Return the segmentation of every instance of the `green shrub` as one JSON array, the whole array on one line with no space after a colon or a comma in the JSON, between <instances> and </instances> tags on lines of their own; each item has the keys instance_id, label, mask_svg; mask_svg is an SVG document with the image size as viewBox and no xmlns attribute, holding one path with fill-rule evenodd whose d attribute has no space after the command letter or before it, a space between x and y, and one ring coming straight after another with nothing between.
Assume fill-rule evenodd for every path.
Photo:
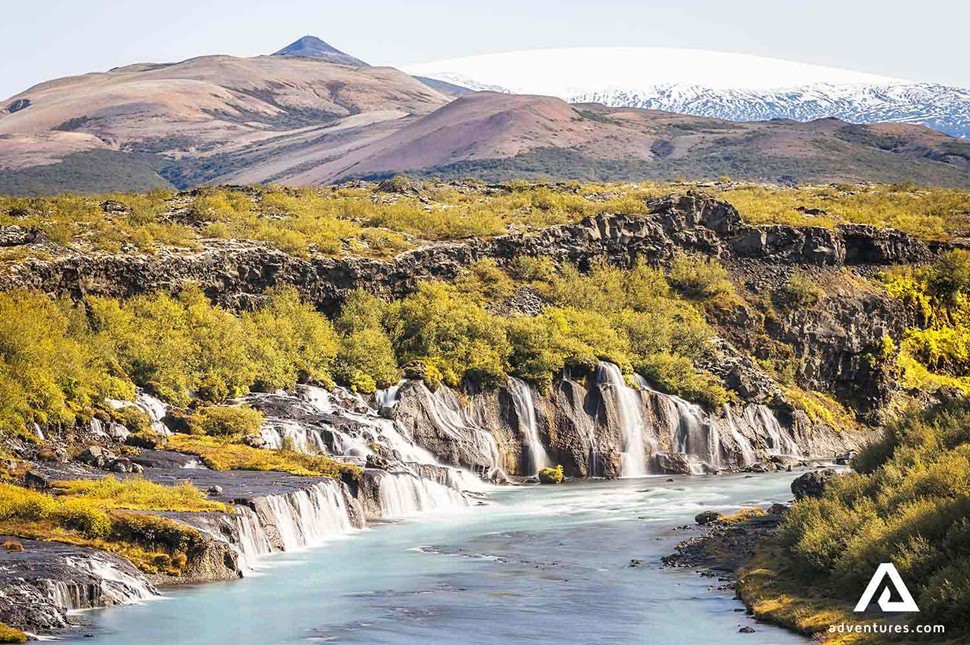
<instances>
[{"instance_id":1,"label":"green shrub","mask_svg":"<svg viewBox=\"0 0 970 645\"><path fill-rule=\"evenodd\" d=\"M264 415L259 411L248 406L209 406L201 408L190 418L190 427L198 430L197 434L219 437L228 437L258 434L265 420Z\"/></svg>"},{"instance_id":2,"label":"green shrub","mask_svg":"<svg viewBox=\"0 0 970 645\"><path fill-rule=\"evenodd\" d=\"M369 328L352 333L342 338L334 369L334 375L337 380L347 385L356 391L369 394L378 389L388 388L400 379L400 371L397 366L393 345L382 329Z\"/></svg>"},{"instance_id":3,"label":"green shrub","mask_svg":"<svg viewBox=\"0 0 970 645\"><path fill-rule=\"evenodd\" d=\"M29 642L28 636L25 632L0 622L0 643L12 643L16 644Z\"/></svg>"},{"instance_id":4,"label":"green shrub","mask_svg":"<svg viewBox=\"0 0 970 645\"><path fill-rule=\"evenodd\" d=\"M669 275L670 284L688 298L700 300L712 300L721 296L729 296L734 294L734 289L726 269L715 260L701 256L678 253L671 265Z\"/></svg>"},{"instance_id":5,"label":"green shrub","mask_svg":"<svg viewBox=\"0 0 970 645\"><path fill-rule=\"evenodd\" d=\"M132 380L174 403L185 405L193 392L208 401L219 401L244 394L256 377L257 367L247 354L249 344L246 331L240 320L227 311L211 305L199 289L189 286L176 298L163 293L135 297L125 302L102 298L92 298L89 302L94 327L98 334L97 343L124 371Z\"/></svg>"},{"instance_id":6,"label":"green shrub","mask_svg":"<svg viewBox=\"0 0 970 645\"><path fill-rule=\"evenodd\" d=\"M822 498L797 500L786 515L780 536L790 552L807 567L806 579L816 585L820 578L845 598L856 597L880 562L893 562L919 600L921 616L943 622L959 633L965 633L970 602L966 563L970 554L970 432L970 404L964 401L921 412L909 411L888 428L884 438L871 444L853 463L858 472L840 476L826 485ZM948 637L957 637L948 630Z\"/></svg>"},{"instance_id":7,"label":"green shrub","mask_svg":"<svg viewBox=\"0 0 970 645\"><path fill-rule=\"evenodd\" d=\"M498 302L512 295L515 286L512 280L505 272L500 269L495 261L491 259L485 259L474 263L454 281L455 285L461 292L467 294L479 303Z\"/></svg>"},{"instance_id":8,"label":"green shrub","mask_svg":"<svg viewBox=\"0 0 970 645\"><path fill-rule=\"evenodd\" d=\"M284 288L274 292L259 310L244 315L243 323L249 343L251 357L257 367L255 382L258 387L269 390L283 388L291 388L298 382L312 380L326 385L332 382L331 369L338 350L339 340L332 324L308 305L301 302L298 293L292 288Z\"/></svg>"},{"instance_id":9,"label":"green shrub","mask_svg":"<svg viewBox=\"0 0 970 645\"><path fill-rule=\"evenodd\" d=\"M121 509L155 511L176 511L187 512L210 511L226 511L227 507L223 504L207 500L204 494L190 482L185 482L172 486L163 485L138 477L134 477L121 480L109 476L99 479L58 481L53 485L63 500L83 501L102 509Z\"/></svg>"},{"instance_id":10,"label":"green shrub","mask_svg":"<svg viewBox=\"0 0 970 645\"><path fill-rule=\"evenodd\" d=\"M544 468L539 471L538 476L540 482L544 484L559 484L563 482L565 478L562 465L556 465L558 466Z\"/></svg>"},{"instance_id":11,"label":"green shrub","mask_svg":"<svg viewBox=\"0 0 970 645\"><path fill-rule=\"evenodd\" d=\"M416 360L421 360L433 365L441 372L444 382L451 386L457 386L463 378L470 378L481 383L494 383L505 371L505 361L511 349L499 320L470 298L463 295L453 286L438 282L426 282L420 284L416 293L392 305L390 312L392 335L400 364Z\"/></svg>"},{"instance_id":12,"label":"green shrub","mask_svg":"<svg viewBox=\"0 0 970 645\"><path fill-rule=\"evenodd\" d=\"M82 310L66 300L52 300L41 293L10 291L0 294L0 434L33 436L32 424L69 426L89 416L91 407L107 397L133 397L134 389L130 382L114 377L109 371L111 359L100 352Z\"/></svg>"},{"instance_id":13,"label":"green shrub","mask_svg":"<svg viewBox=\"0 0 970 645\"><path fill-rule=\"evenodd\" d=\"M348 293L334 322L334 326L339 333L346 335L368 329L378 330L383 328L388 306L386 302L367 292L359 289Z\"/></svg>"},{"instance_id":14,"label":"green shrub","mask_svg":"<svg viewBox=\"0 0 970 645\"><path fill-rule=\"evenodd\" d=\"M647 381L661 390L704 405L710 409L718 408L729 401L729 394L717 379L708 373L696 370L690 359L685 356L665 353L655 353L638 359L638 370Z\"/></svg>"},{"instance_id":15,"label":"green shrub","mask_svg":"<svg viewBox=\"0 0 970 645\"><path fill-rule=\"evenodd\" d=\"M774 291L773 298L776 305L784 309L794 310L811 308L817 305L823 293L811 276L803 271L796 269L781 286Z\"/></svg>"},{"instance_id":16,"label":"green shrub","mask_svg":"<svg viewBox=\"0 0 970 645\"><path fill-rule=\"evenodd\" d=\"M146 433L152 431L152 421L150 416L142 410L133 405L129 405L116 410L113 415L116 421L125 426L131 433Z\"/></svg>"},{"instance_id":17,"label":"green shrub","mask_svg":"<svg viewBox=\"0 0 970 645\"><path fill-rule=\"evenodd\" d=\"M66 527L78 531L88 537L93 538L105 538L110 534L112 526L111 518L103 509L85 499L67 499L62 502L57 512L59 522Z\"/></svg>"}]
</instances>

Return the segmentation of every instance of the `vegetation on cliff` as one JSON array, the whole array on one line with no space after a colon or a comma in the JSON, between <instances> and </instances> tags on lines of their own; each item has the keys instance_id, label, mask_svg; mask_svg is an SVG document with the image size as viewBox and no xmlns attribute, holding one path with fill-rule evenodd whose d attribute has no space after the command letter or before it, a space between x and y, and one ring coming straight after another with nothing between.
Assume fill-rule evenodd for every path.
<instances>
[{"instance_id":1,"label":"vegetation on cliff","mask_svg":"<svg viewBox=\"0 0 970 645\"><path fill-rule=\"evenodd\" d=\"M301 476L319 476L337 479L343 477L358 478L362 472L359 467L342 463L322 455L310 455L288 449L270 450L251 447L230 439L176 434L167 439L166 447L181 452L198 455L208 467L214 470L247 470L284 472Z\"/></svg>"},{"instance_id":2,"label":"vegetation on cliff","mask_svg":"<svg viewBox=\"0 0 970 645\"><path fill-rule=\"evenodd\" d=\"M24 643L28 642L28 638L27 634L20 630L9 626L3 623L0 623L0 643Z\"/></svg>"},{"instance_id":3,"label":"vegetation on cliff","mask_svg":"<svg viewBox=\"0 0 970 645\"><path fill-rule=\"evenodd\" d=\"M376 184L356 184L319 188L283 188L268 186L229 188L204 187L178 194L155 189L145 194L112 194L96 196L14 197L0 196L0 226L13 225L36 231L52 245L36 251L19 246L0 248L0 260L9 260L66 249L83 252L133 252L156 253L167 247L192 250L216 240L245 240L261 243L296 256L352 254L384 258L424 242L493 236L512 231L569 223L603 212L648 216L647 199L697 186L735 205L748 223L832 227L845 222L896 228L925 239L945 239L964 234L970 227L970 191L920 187L911 184L873 185L838 184L790 188L725 181L712 184L670 183L591 183L535 184L518 180L495 186L472 180L456 183L420 182L398 177Z\"/></svg>"},{"instance_id":4,"label":"vegetation on cliff","mask_svg":"<svg viewBox=\"0 0 970 645\"><path fill-rule=\"evenodd\" d=\"M946 625L946 638L955 642L966 635L970 617L970 449L970 404L965 396L970 390L970 343L965 339L970 307L970 253L958 249L940 255L934 263L920 267L902 267L885 272L881 278L888 292L905 303L912 323L897 347L887 336L884 342L884 359L895 360L903 386L935 393L940 402L925 408L917 401L888 424L883 437L867 446L853 461L854 472L829 480L819 498L804 498L793 503L776 538L761 544L741 575L738 591L758 616L808 633L825 632L831 624L860 622L849 610L881 562L893 562L920 607L916 622ZM833 642L877 642L854 635L824 633Z\"/></svg>"},{"instance_id":5,"label":"vegetation on cliff","mask_svg":"<svg viewBox=\"0 0 970 645\"><path fill-rule=\"evenodd\" d=\"M914 324L906 331L899 345L899 362L904 386L933 391L941 387L954 387L970 394L970 251L952 250L940 256L933 264L921 267L903 267L888 271L882 277L889 293L904 302L910 311Z\"/></svg>"},{"instance_id":6,"label":"vegetation on cliff","mask_svg":"<svg viewBox=\"0 0 970 645\"><path fill-rule=\"evenodd\" d=\"M637 371L661 389L712 405L723 403L728 395L715 378L697 368L697 362L709 353L715 336L702 315L703 304L734 293L722 268L709 261L683 255L668 273L642 265L627 271L602 265L587 274L541 259L523 258L507 273L488 260L475 265L453 283L422 282L414 294L391 304L362 292L352 294L333 323L302 302L292 288L274 291L255 310L238 313L215 306L194 286L176 294L153 293L122 300L92 296L78 303L23 291L0 293L0 427L8 434L34 437L33 427L70 427L98 415L128 415L104 408L105 397L131 399L138 385L177 406L219 403L254 390L289 388L307 380L329 385L336 380L365 393L397 382L405 365L421 363L432 386L442 381L454 387L466 379L488 386L511 373L546 388L561 368L591 370L599 360L613 361L628 371ZM203 405L185 417L188 432L220 437L240 437L257 431L263 417L246 407L208 408ZM497 310L521 288L539 296L544 306L532 315ZM143 419L125 419L136 432L147 426Z\"/></svg>"},{"instance_id":7,"label":"vegetation on cliff","mask_svg":"<svg viewBox=\"0 0 970 645\"><path fill-rule=\"evenodd\" d=\"M50 540L99 548L123 555L146 572L178 575L188 562L189 554L199 547L203 538L196 530L163 517L124 509L144 511L230 511L226 505L206 500L203 494L190 484L168 487L138 479L118 481L110 477L102 480L57 482L54 495L0 482L0 534L13 535L31 539Z\"/></svg>"}]
</instances>

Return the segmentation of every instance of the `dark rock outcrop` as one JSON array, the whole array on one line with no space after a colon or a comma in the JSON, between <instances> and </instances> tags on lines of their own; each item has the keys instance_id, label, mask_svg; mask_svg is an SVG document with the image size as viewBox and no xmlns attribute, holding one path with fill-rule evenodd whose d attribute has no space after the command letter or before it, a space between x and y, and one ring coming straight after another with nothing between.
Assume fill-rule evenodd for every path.
<instances>
[{"instance_id":1,"label":"dark rock outcrop","mask_svg":"<svg viewBox=\"0 0 970 645\"><path fill-rule=\"evenodd\" d=\"M816 498L821 497L828 481L837 476L835 471L830 469L813 471L802 474L791 483L791 490L796 499L811 498Z\"/></svg>"},{"instance_id":2,"label":"dark rock outcrop","mask_svg":"<svg viewBox=\"0 0 970 645\"><path fill-rule=\"evenodd\" d=\"M154 255L116 255L68 253L50 260L29 259L7 266L0 276L0 288L30 287L57 294L128 296L158 289L172 289L191 281L199 284L215 301L244 308L273 286L290 284L326 312L335 311L346 294L360 287L389 297L409 294L421 279L455 277L462 268L482 258L493 258L502 263L523 255L548 257L586 268L599 260L630 267L639 259L660 263L671 259L677 250L697 251L722 258L734 257L772 264L802 263L825 266L924 262L931 253L923 243L903 233L856 225L830 229L746 225L731 205L696 192L651 201L651 217L604 213L576 223L546 228L534 233L504 235L495 238L436 244L406 252L388 261L351 257L302 259L253 243L212 240L201 252L167 251Z\"/></svg>"}]
</instances>

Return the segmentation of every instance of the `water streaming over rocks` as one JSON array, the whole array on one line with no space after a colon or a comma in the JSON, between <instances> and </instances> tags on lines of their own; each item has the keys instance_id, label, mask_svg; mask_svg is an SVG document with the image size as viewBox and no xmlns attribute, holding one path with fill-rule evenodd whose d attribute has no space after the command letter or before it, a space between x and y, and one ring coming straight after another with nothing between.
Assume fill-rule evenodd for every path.
<instances>
[{"instance_id":1,"label":"water streaming over rocks","mask_svg":"<svg viewBox=\"0 0 970 645\"><path fill-rule=\"evenodd\" d=\"M68 623L67 612L85 609L140 602L152 597L158 593L133 565L119 557L92 549L51 542L19 540L23 547L23 552L0 550L0 612L8 622L32 625L36 629L51 630L65 627Z\"/></svg>"},{"instance_id":2,"label":"water streaming over rocks","mask_svg":"<svg viewBox=\"0 0 970 645\"><path fill-rule=\"evenodd\" d=\"M468 497L453 488L428 478L421 477L409 472L397 472L377 471L378 489L378 496L381 517L389 519L406 517L425 512L464 507L469 505Z\"/></svg>"},{"instance_id":3,"label":"water streaming over rocks","mask_svg":"<svg viewBox=\"0 0 970 645\"><path fill-rule=\"evenodd\" d=\"M267 419L259 434L245 438L247 443L328 456L364 467L358 479L342 481L271 473L209 470L195 457L144 449L136 459L150 479L168 484L189 480L204 490L219 490L215 498L236 506L233 513L174 513L168 515L201 531L209 540L187 569L186 580L236 579L258 569L267 555L316 547L349 534L375 520L385 520L469 507L490 482L507 481L507 473L525 477L548 465L562 464L569 477L636 477L657 473L704 473L741 468L769 458L800 457L832 444L828 435L813 434L788 418L784 425L769 407L754 404L727 406L713 414L676 396L658 392L637 375L629 382L617 365L602 362L594 372L559 379L548 392L540 392L523 380L512 378L494 391L464 393L442 386L433 391L422 381L404 381L367 399L346 390L301 386L292 392L254 393L239 401L260 409ZM60 558L58 566L71 574L30 576L24 587L0 579L0 610L14 602L38 608L40 619L23 622L49 631L65 626L64 612L81 607L137 602L156 593L140 573L121 559L92 551L73 558ZM115 402L116 408L134 404L162 428L168 407L142 392L135 402ZM70 477L100 477L104 471L72 463ZM101 436L112 436L112 428L101 426Z\"/></svg>"},{"instance_id":4,"label":"water streaming over rocks","mask_svg":"<svg viewBox=\"0 0 970 645\"><path fill-rule=\"evenodd\" d=\"M509 389L513 400L523 442L523 474L533 474L550 465L550 460L540 438L537 416L530 386L523 380L512 377L509 381Z\"/></svg>"},{"instance_id":5,"label":"water streaming over rocks","mask_svg":"<svg viewBox=\"0 0 970 645\"><path fill-rule=\"evenodd\" d=\"M627 385L619 367L611 363L601 363L598 372L598 378L614 402L621 436L621 441L619 449L621 455L620 474L625 477L636 477L645 475L647 471L645 456L646 447L644 443L645 427L644 429L645 418L638 393Z\"/></svg>"}]
</instances>

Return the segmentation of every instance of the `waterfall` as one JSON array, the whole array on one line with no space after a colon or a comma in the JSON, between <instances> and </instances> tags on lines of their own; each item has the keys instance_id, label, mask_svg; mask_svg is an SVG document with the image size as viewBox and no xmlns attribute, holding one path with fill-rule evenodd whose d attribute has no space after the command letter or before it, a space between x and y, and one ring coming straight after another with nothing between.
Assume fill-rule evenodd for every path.
<instances>
[{"instance_id":1,"label":"waterfall","mask_svg":"<svg viewBox=\"0 0 970 645\"><path fill-rule=\"evenodd\" d=\"M793 456L800 456L801 452L792 437L782 429L776 417L768 407L763 405L757 405L746 408L744 414L755 427L763 427L767 435L769 454Z\"/></svg>"},{"instance_id":2,"label":"waterfall","mask_svg":"<svg viewBox=\"0 0 970 645\"><path fill-rule=\"evenodd\" d=\"M381 410L393 408L396 404L398 400L398 395L401 383L406 382L401 380L401 382L384 390L378 390L374 395L375 402L377 406L377 410L380 412Z\"/></svg>"},{"instance_id":3,"label":"waterfall","mask_svg":"<svg viewBox=\"0 0 970 645\"><path fill-rule=\"evenodd\" d=\"M537 417L530 386L519 378L509 377L509 387L519 424L520 432L524 440L525 454L525 474L534 474L549 465L549 460L540 438Z\"/></svg>"},{"instance_id":4,"label":"waterfall","mask_svg":"<svg viewBox=\"0 0 970 645\"><path fill-rule=\"evenodd\" d=\"M64 558L65 564L90 576L95 589L87 590L75 583L58 581L53 589L55 602L58 606L68 610L81 609L97 606L106 606L136 603L156 596L157 592L137 570L126 562L117 560L105 554L94 552L90 555L82 556L68 556Z\"/></svg>"},{"instance_id":5,"label":"waterfall","mask_svg":"<svg viewBox=\"0 0 970 645\"><path fill-rule=\"evenodd\" d=\"M729 433L734 440L738 447L742 458L741 466L748 465L757 462L757 457L754 450L751 445L750 441L742 434L738 428L734 418L731 406L725 403L724 408L725 420Z\"/></svg>"},{"instance_id":6,"label":"waterfall","mask_svg":"<svg viewBox=\"0 0 970 645\"><path fill-rule=\"evenodd\" d=\"M240 554L240 565L244 574L256 568L257 559L273 552L273 548L260 523L259 516L250 507L237 505L234 513L231 517L238 537L233 545Z\"/></svg>"},{"instance_id":7,"label":"waterfall","mask_svg":"<svg viewBox=\"0 0 970 645\"><path fill-rule=\"evenodd\" d=\"M599 379L607 386L614 399L621 432L621 477L637 477L647 474L645 459L644 434L644 421L637 392L628 386L619 367L613 363L601 362L599 366Z\"/></svg>"},{"instance_id":8,"label":"waterfall","mask_svg":"<svg viewBox=\"0 0 970 645\"><path fill-rule=\"evenodd\" d=\"M133 406L145 413L150 419L152 423L151 426L153 431L157 434L168 436L172 433L167 428L162 422L162 418L167 414L168 406L161 400L140 390L136 394L134 402L114 399L106 399L106 402L115 409L120 409Z\"/></svg>"},{"instance_id":9,"label":"waterfall","mask_svg":"<svg viewBox=\"0 0 970 645\"><path fill-rule=\"evenodd\" d=\"M408 472L391 473L382 471L379 481L379 500L382 518L396 518L409 516L424 512L468 506L468 499L457 490L428 479L419 477Z\"/></svg>"},{"instance_id":10,"label":"waterfall","mask_svg":"<svg viewBox=\"0 0 970 645\"><path fill-rule=\"evenodd\" d=\"M719 435L709 420L699 407L677 397L669 395L662 395L672 401L677 413L677 423L678 451L690 456L698 458L714 467L721 463Z\"/></svg>"},{"instance_id":11,"label":"waterfall","mask_svg":"<svg viewBox=\"0 0 970 645\"><path fill-rule=\"evenodd\" d=\"M462 414L460 405L453 391L446 386L442 385L433 394L429 392L429 414L436 427L460 441L470 437L475 451L481 456L487 460L488 476L502 470L501 456L495 438L488 430L467 422Z\"/></svg>"},{"instance_id":12,"label":"waterfall","mask_svg":"<svg viewBox=\"0 0 970 645\"><path fill-rule=\"evenodd\" d=\"M308 454L319 454L327 452L327 447L318 429L287 419L270 419L262 426L260 436L270 449L280 449L286 446L292 450Z\"/></svg>"},{"instance_id":13,"label":"waterfall","mask_svg":"<svg viewBox=\"0 0 970 645\"><path fill-rule=\"evenodd\" d=\"M280 495L273 495L263 498L267 504L259 508L261 522L276 529L283 551L289 551L320 545L328 540L351 532L353 528L350 518L350 514L338 483L332 480L317 482L308 488Z\"/></svg>"},{"instance_id":14,"label":"waterfall","mask_svg":"<svg viewBox=\"0 0 970 645\"><path fill-rule=\"evenodd\" d=\"M167 413L168 406L159 399L140 390L136 396L135 405L149 416L152 422L152 428L157 434L166 435L171 434L167 427L163 424L161 420Z\"/></svg>"}]
</instances>

